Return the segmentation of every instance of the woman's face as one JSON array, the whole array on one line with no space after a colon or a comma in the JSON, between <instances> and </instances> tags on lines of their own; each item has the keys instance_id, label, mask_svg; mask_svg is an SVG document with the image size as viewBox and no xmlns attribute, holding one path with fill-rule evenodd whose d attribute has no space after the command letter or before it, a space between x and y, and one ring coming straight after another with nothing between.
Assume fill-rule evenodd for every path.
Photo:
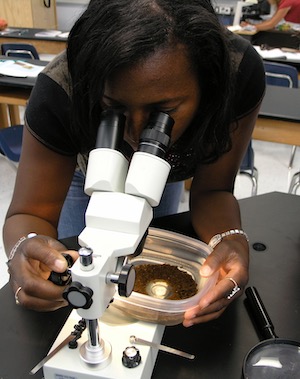
<instances>
[{"instance_id":1,"label":"woman's face","mask_svg":"<svg viewBox=\"0 0 300 379\"><path fill-rule=\"evenodd\" d=\"M180 137L189 125L197 112L200 100L200 91L197 78L195 73L191 66L185 48L179 44L176 48L160 50L142 62L125 69L120 70L116 73L106 82L102 102L103 109L111 108L122 111L126 117L126 125L124 138L131 146L135 150L137 149L139 138L142 131L146 125L151 112L156 111L162 111L168 113L175 121L171 138L173 143Z\"/></svg>"}]
</instances>

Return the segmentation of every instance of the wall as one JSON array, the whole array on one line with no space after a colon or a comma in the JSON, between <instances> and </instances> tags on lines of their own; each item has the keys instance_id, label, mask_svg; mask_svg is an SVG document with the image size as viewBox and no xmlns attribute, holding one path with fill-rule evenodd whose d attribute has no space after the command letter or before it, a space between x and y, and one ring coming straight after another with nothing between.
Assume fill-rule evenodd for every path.
<instances>
[{"instance_id":1,"label":"wall","mask_svg":"<svg viewBox=\"0 0 300 379\"><path fill-rule=\"evenodd\" d=\"M72 26L76 20L85 9L89 2L89 0L56 0L57 8L57 15L58 29L64 31L70 30ZM224 15L226 21L231 22L229 21L233 18L229 16L233 14L236 6L237 0L212 0L213 7L218 8L218 13L223 17Z\"/></svg>"},{"instance_id":2,"label":"wall","mask_svg":"<svg viewBox=\"0 0 300 379\"><path fill-rule=\"evenodd\" d=\"M86 8L90 0L56 0L58 30L65 31L69 31L77 19L82 13Z\"/></svg>"},{"instance_id":3,"label":"wall","mask_svg":"<svg viewBox=\"0 0 300 379\"><path fill-rule=\"evenodd\" d=\"M89 2L89 0L56 0L57 8L57 13L58 29L64 31L70 30L72 26L76 20L85 9ZM227 25L232 23L235 10L237 2L237 0L211 0L211 2L223 23Z\"/></svg>"}]
</instances>

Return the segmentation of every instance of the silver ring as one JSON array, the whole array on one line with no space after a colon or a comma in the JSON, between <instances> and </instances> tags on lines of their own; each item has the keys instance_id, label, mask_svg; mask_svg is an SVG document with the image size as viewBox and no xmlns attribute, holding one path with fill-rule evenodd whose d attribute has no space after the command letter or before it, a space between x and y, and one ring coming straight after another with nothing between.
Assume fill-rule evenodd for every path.
<instances>
[{"instance_id":1,"label":"silver ring","mask_svg":"<svg viewBox=\"0 0 300 379\"><path fill-rule=\"evenodd\" d=\"M20 303L18 296L19 292L21 291L22 287L18 287L18 288L15 293L14 298L15 296L15 301L16 305L19 305Z\"/></svg>"},{"instance_id":2,"label":"silver ring","mask_svg":"<svg viewBox=\"0 0 300 379\"><path fill-rule=\"evenodd\" d=\"M235 294L241 290L241 289L238 285L236 281L233 278L229 277L224 278L227 279L231 281L234 285L234 287L231 292L227 297L228 300L230 300Z\"/></svg>"}]
</instances>

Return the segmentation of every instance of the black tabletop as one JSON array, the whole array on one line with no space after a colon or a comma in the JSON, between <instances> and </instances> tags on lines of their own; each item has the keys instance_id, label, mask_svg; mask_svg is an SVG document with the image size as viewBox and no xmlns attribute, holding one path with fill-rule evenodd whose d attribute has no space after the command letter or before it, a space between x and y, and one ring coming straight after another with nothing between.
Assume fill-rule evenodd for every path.
<instances>
[{"instance_id":1,"label":"black tabletop","mask_svg":"<svg viewBox=\"0 0 300 379\"><path fill-rule=\"evenodd\" d=\"M47 29L36 28L16 27L11 27L13 28L9 28L9 32L8 34L5 30L1 32L0 33L0 37L11 38L16 38L20 39L20 44L22 41L22 39L29 39L57 41L67 42L67 37L63 36L53 36L49 35L45 36L38 36L36 35L37 33L46 32L49 30Z\"/></svg>"},{"instance_id":2,"label":"black tabletop","mask_svg":"<svg viewBox=\"0 0 300 379\"><path fill-rule=\"evenodd\" d=\"M300 40L299 33L293 30L286 31L282 31L275 29L265 31L261 31L257 33L252 36L251 41L253 45L264 45L270 48L279 48L283 47L295 49L299 49L300 44Z\"/></svg>"},{"instance_id":3,"label":"black tabletop","mask_svg":"<svg viewBox=\"0 0 300 379\"><path fill-rule=\"evenodd\" d=\"M28 89L32 89L36 82L37 77L28 77L24 78L1 75L0 76L0 86L23 88ZM34 65L41 66L45 66L50 62L46 61L39 60L33 59L25 59L23 58L20 60L28 62ZM8 57L0 55L0 59L1 61L8 60L14 60L14 58L12 57Z\"/></svg>"},{"instance_id":4,"label":"black tabletop","mask_svg":"<svg viewBox=\"0 0 300 379\"><path fill-rule=\"evenodd\" d=\"M286 121L300 122L300 110L299 106L300 102L300 90L297 88L290 88L281 86L267 85L265 95L263 99L259 114L260 117L267 117L274 118Z\"/></svg>"},{"instance_id":5,"label":"black tabletop","mask_svg":"<svg viewBox=\"0 0 300 379\"><path fill-rule=\"evenodd\" d=\"M300 196L273 192L275 193L257 196L240 201L243 227L249 235L251 247L250 258L250 279L249 284L257 288L263 300L275 327L278 337L300 340L299 316L300 304L300 277L299 273L300 257L300 233L299 222ZM240 379L243 359L249 349L259 342L259 335L257 334L244 304L244 295L232 304L219 319L189 328L185 328L181 325L166 328L162 343L196 354L196 360L190 361L159 352L152 379L163 379L168 378L177 379L220 379ZM15 305L12 291L7 284L0 292L1 311L0 316L2 341L0 347L0 379L16 379L33 378L27 373L47 352L71 310L65 309L48 313L38 313L23 309ZM155 220L153 226L175 231L189 235L193 235L188 212ZM42 378L41 370L35 377ZM73 245L74 239L65 242Z\"/></svg>"}]
</instances>

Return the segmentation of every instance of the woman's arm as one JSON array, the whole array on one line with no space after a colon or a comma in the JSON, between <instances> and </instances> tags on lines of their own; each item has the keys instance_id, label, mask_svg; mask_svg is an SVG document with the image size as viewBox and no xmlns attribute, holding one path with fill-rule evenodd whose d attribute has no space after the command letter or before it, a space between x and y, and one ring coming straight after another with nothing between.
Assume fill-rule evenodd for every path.
<instances>
[{"instance_id":1,"label":"woman's arm","mask_svg":"<svg viewBox=\"0 0 300 379\"><path fill-rule=\"evenodd\" d=\"M287 13L289 12L290 8L291 7L287 7L287 8L278 9L271 19L264 21L260 23L254 24L255 27L257 31L264 31L269 30L275 28L280 21L284 19ZM243 26L247 24L252 24L248 22L244 22L246 23L242 23L242 27Z\"/></svg>"},{"instance_id":2,"label":"woman's arm","mask_svg":"<svg viewBox=\"0 0 300 379\"><path fill-rule=\"evenodd\" d=\"M214 235L234 229L242 229L239 206L237 201L232 193L234 185L235 178L249 143L258 113L259 107L238 122L238 127L234 132L232 138L232 150L221 157L213 164L201 165L198 169L194 177L191 188L190 201L193 227L199 236L207 244ZM208 276L214 272L219 271L219 280L216 286L201 299L197 308L187 312L185 316L184 325L189 326L196 323L205 322L218 317L232 301L227 298L233 288L233 282L224 278L233 278L242 289L248 282L248 256L249 252L247 240L243 235L235 234L223 239L215 248L202 267L201 272L202 276ZM240 292L235 297L239 296Z\"/></svg>"},{"instance_id":3,"label":"woman's arm","mask_svg":"<svg viewBox=\"0 0 300 379\"><path fill-rule=\"evenodd\" d=\"M64 272L67 267L66 261L61 254L67 250L62 244L57 241L57 226L61 209L74 173L76 162L76 157L63 156L52 151L39 142L25 127L22 146L22 153L17 175L13 197L7 215L3 230L3 237L5 249L8 257L18 240L32 232L37 233L37 237L23 241L17 249L13 258L9 263L10 281L15 292L20 286L22 289L18 294L21 304L32 309L45 310L55 309L65 304L62 298L62 288L55 285L47 280L51 271ZM76 252L68 252L75 260L77 256Z\"/></svg>"}]
</instances>

